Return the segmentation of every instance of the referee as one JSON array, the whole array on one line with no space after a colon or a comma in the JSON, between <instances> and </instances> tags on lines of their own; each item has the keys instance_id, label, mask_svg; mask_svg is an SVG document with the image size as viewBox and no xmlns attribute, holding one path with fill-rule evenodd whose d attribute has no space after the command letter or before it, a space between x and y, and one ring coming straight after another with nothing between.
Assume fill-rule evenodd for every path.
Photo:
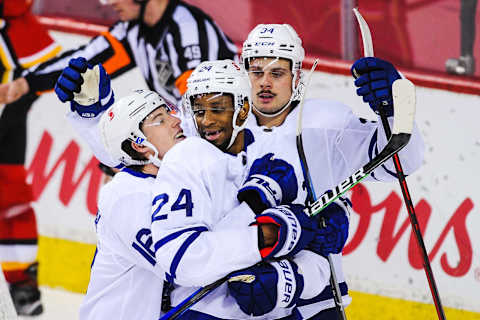
<instances>
[{"instance_id":1,"label":"referee","mask_svg":"<svg viewBox=\"0 0 480 320\"><path fill-rule=\"evenodd\" d=\"M224 59L236 59L237 49L232 42L208 15L198 8L179 0L99 0L103 4L111 5L120 17L120 21L111 26L109 30L92 39L89 43L76 49L70 50L57 57L42 64L22 77L8 84L8 97L4 97L0 103L9 103L30 92L41 92L53 89L57 79L72 57L84 56L91 65L102 63L108 73L113 78L133 68L138 66L150 89L157 92L165 98L173 102L178 102L186 89L186 80L197 65L202 61Z\"/></svg>"}]
</instances>

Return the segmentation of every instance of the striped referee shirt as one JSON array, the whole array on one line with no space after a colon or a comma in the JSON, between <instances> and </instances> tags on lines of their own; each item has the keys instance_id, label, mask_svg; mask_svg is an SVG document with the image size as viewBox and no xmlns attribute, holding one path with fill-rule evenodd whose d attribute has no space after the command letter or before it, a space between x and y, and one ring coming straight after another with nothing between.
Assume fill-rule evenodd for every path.
<instances>
[{"instance_id":1,"label":"striped referee shirt","mask_svg":"<svg viewBox=\"0 0 480 320\"><path fill-rule=\"evenodd\" d=\"M198 8L177 0L171 0L168 5L161 19L152 27L147 26L139 21L116 22L109 30L94 38L87 44L76 49L70 50L30 71L25 77L32 91L38 92L52 89L57 79L71 58L83 56L93 65L101 62L112 78L138 66L148 85L149 89L157 92L165 98L171 101L179 101L186 88L186 80L194 68L202 61L224 59L236 59L237 48L210 17Z\"/></svg>"}]
</instances>

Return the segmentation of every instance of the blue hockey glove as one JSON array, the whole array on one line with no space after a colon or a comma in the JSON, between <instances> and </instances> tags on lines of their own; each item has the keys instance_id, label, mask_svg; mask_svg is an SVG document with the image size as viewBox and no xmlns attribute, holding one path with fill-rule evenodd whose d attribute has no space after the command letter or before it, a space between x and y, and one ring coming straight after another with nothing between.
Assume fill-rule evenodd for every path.
<instances>
[{"instance_id":1,"label":"blue hockey glove","mask_svg":"<svg viewBox=\"0 0 480 320\"><path fill-rule=\"evenodd\" d=\"M259 248L262 258L268 259L294 255L298 252L303 249L313 240L317 230L317 221L307 216L304 212L304 206L297 204L292 204L288 205L283 205L267 209L256 217L256 221L252 225L259 225L259 229L262 224L272 224L278 227L278 237L276 243L270 246L265 246L261 229L259 231Z\"/></svg>"},{"instance_id":2,"label":"blue hockey glove","mask_svg":"<svg viewBox=\"0 0 480 320\"><path fill-rule=\"evenodd\" d=\"M316 220L317 226L318 228L313 240L309 244L307 248L316 253L326 257L331 253L336 254L341 252L345 244L348 237L349 223L349 214L347 205L336 203L338 202L333 202L318 214L311 218Z\"/></svg>"},{"instance_id":3,"label":"blue hockey glove","mask_svg":"<svg viewBox=\"0 0 480 320\"><path fill-rule=\"evenodd\" d=\"M87 118L91 118L95 117L114 103L114 95L110 85L110 78L101 64L92 67L84 57L70 59L68 66L63 71L56 83L55 92L62 102L70 101L72 111L77 113L82 117Z\"/></svg>"},{"instance_id":4,"label":"blue hockey glove","mask_svg":"<svg viewBox=\"0 0 480 320\"><path fill-rule=\"evenodd\" d=\"M394 66L390 63L381 59L373 57L365 57L356 61L351 68L351 73L356 79L354 83L358 88L356 92L358 95L363 97L363 101L368 103L374 112L378 113L378 105L382 104L386 116L388 117L393 116L393 104L392 85L394 81L401 78L400 75Z\"/></svg>"},{"instance_id":5,"label":"blue hockey glove","mask_svg":"<svg viewBox=\"0 0 480 320\"><path fill-rule=\"evenodd\" d=\"M304 284L303 277L298 271L297 265L292 261L284 259L279 261L258 264L252 267L239 271L231 273L228 280L228 288L229 292L234 298L242 311L248 315L259 316L263 315L271 311L275 308L288 308L296 304L303 289Z\"/></svg>"},{"instance_id":6,"label":"blue hockey glove","mask_svg":"<svg viewBox=\"0 0 480 320\"><path fill-rule=\"evenodd\" d=\"M283 160L279 159L274 159L273 153L269 153L264 156L254 161L250 169L249 174L245 182L238 192L237 197L240 203L245 201L256 214L262 213L265 209L284 204L290 203L296 199L298 190L298 185L294 169L290 164Z\"/></svg>"}]
</instances>

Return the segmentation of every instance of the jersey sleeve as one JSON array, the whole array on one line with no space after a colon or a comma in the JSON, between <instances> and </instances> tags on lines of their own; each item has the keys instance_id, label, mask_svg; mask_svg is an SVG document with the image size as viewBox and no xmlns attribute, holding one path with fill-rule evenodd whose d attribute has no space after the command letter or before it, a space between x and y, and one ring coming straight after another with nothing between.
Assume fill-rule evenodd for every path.
<instances>
[{"instance_id":1,"label":"jersey sleeve","mask_svg":"<svg viewBox=\"0 0 480 320\"><path fill-rule=\"evenodd\" d=\"M301 250L293 259L298 266L304 278L304 287L300 297L302 299L310 299L320 294L329 283L330 277L330 268L327 259L319 255L307 250Z\"/></svg>"},{"instance_id":2,"label":"jersey sleeve","mask_svg":"<svg viewBox=\"0 0 480 320\"><path fill-rule=\"evenodd\" d=\"M155 252L158 263L167 271L167 279L179 285L188 286L203 286L221 278L233 271L247 267L259 262L261 258L258 250L257 237L257 227L245 225L229 228L215 228L216 224L226 215L233 211L234 206L226 213L222 211L222 200L226 198L233 199L236 195L228 185L230 179L227 174L228 162L216 159L206 166L197 164L207 158L208 151L203 149L201 159L195 159L196 164L191 163L190 168L182 167L177 161L171 164L163 162L155 183L152 204L152 230ZM246 205L240 205L235 210L245 210L251 215L251 210Z\"/></svg>"},{"instance_id":3,"label":"jersey sleeve","mask_svg":"<svg viewBox=\"0 0 480 320\"><path fill-rule=\"evenodd\" d=\"M67 114L67 119L74 130L81 138L85 142L87 143L94 155L100 162L109 167L118 168L122 167L122 165L119 161L112 158L105 148L101 140L100 131L98 125L101 115L101 114L94 118L84 118L80 117L77 113L69 111Z\"/></svg>"},{"instance_id":4,"label":"jersey sleeve","mask_svg":"<svg viewBox=\"0 0 480 320\"><path fill-rule=\"evenodd\" d=\"M384 148L388 141L381 121L368 121L359 118L349 111L345 116L345 129L339 132L338 141L335 147L345 158L346 163L350 164L350 173L342 177L339 176L340 181L347 177L370 161ZM419 168L422 164L424 152L424 143L417 126L415 125L409 142L399 153L399 157L405 174L407 175L412 173ZM390 181L397 179L397 177L392 158L378 168L369 176L369 180ZM393 127L393 117L388 118L391 127Z\"/></svg>"},{"instance_id":5,"label":"jersey sleeve","mask_svg":"<svg viewBox=\"0 0 480 320\"><path fill-rule=\"evenodd\" d=\"M327 190L334 187L370 161L383 149L387 142L383 127L380 121L369 121L356 116L349 107L337 102L311 102L309 109L304 117L306 123L302 133L305 150L316 151L306 155L314 183L319 182L318 190ZM423 138L415 125L409 144L399 152L405 174L410 174L419 168L422 164L424 149ZM370 180L391 181L396 178L392 160L389 160L373 172L367 179ZM328 172L327 176L315 176L319 172ZM322 125L318 124L320 118ZM318 108L313 112L312 108Z\"/></svg>"},{"instance_id":6,"label":"jersey sleeve","mask_svg":"<svg viewBox=\"0 0 480 320\"><path fill-rule=\"evenodd\" d=\"M85 57L91 65L102 63L106 71L113 78L133 68L135 63L132 57L131 50L126 37L128 24L124 22L118 22L108 31L94 38L86 44L75 49L69 50L56 57L28 70L24 75L29 85L31 91L38 92L48 91L54 88L55 84L63 69L67 66L70 59L78 57Z\"/></svg>"}]
</instances>

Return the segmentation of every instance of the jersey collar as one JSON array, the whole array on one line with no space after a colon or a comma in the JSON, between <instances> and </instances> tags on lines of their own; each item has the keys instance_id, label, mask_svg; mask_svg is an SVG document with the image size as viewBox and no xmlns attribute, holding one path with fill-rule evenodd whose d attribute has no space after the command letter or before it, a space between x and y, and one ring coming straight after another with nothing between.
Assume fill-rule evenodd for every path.
<instances>
[{"instance_id":1,"label":"jersey collar","mask_svg":"<svg viewBox=\"0 0 480 320\"><path fill-rule=\"evenodd\" d=\"M156 178L156 176L154 175L148 174L141 172L136 171L126 167L121 170L121 171L127 173L136 177L143 178L150 178L148 177Z\"/></svg>"}]
</instances>

